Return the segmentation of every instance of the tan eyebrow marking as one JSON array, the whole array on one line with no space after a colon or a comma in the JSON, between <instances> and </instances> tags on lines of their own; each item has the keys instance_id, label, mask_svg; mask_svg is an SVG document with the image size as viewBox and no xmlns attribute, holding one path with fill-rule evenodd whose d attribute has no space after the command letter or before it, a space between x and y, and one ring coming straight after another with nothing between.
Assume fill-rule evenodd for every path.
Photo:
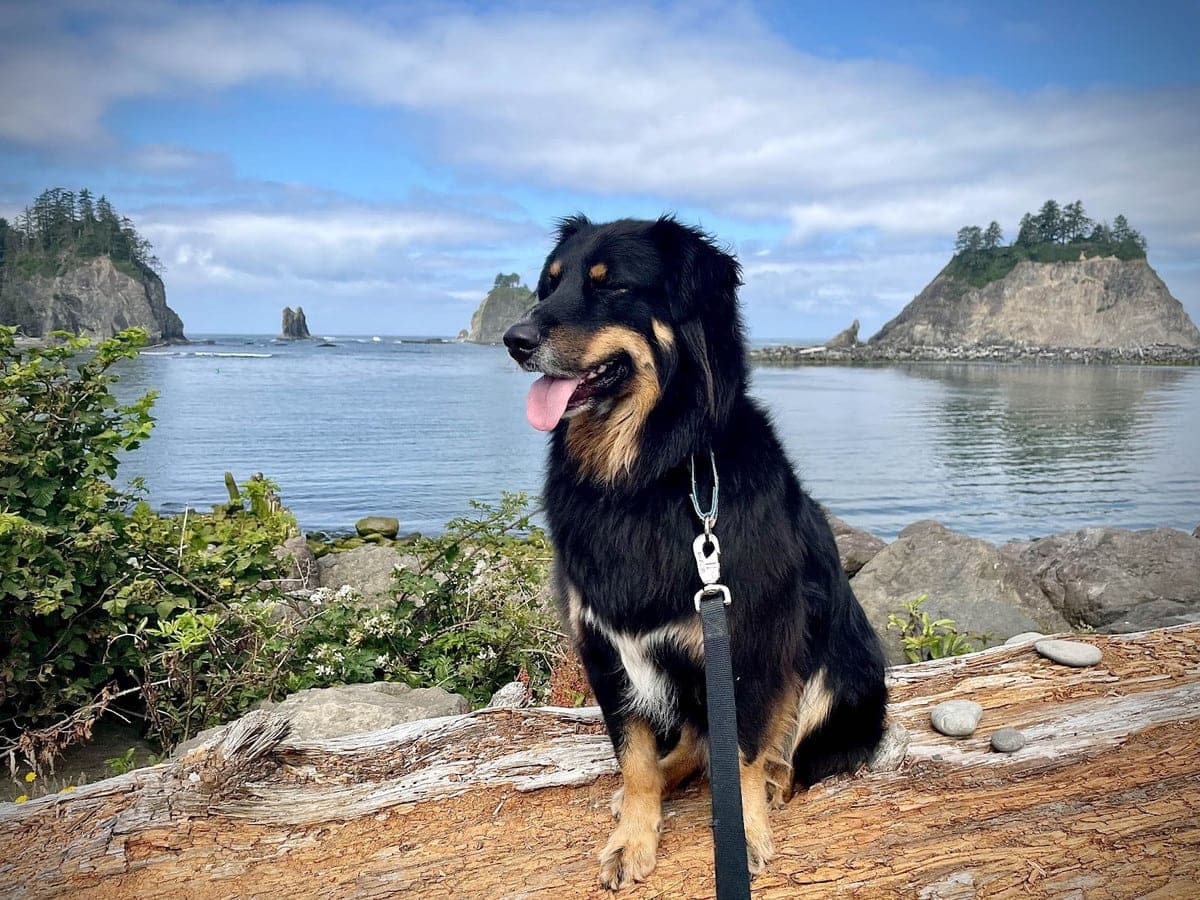
<instances>
[{"instance_id":1,"label":"tan eyebrow marking","mask_svg":"<svg viewBox=\"0 0 1200 900\"><path fill-rule=\"evenodd\" d=\"M606 277L608 272L606 264L602 263L595 263L589 270L589 277L594 281L603 281Z\"/></svg>"},{"instance_id":2,"label":"tan eyebrow marking","mask_svg":"<svg viewBox=\"0 0 1200 900\"><path fill-rule=\"evenodd\" d=\"M548 270L550 277L557 277L561 274L563 267L561 261L555 260L550 265Z\"/></svg>"}]
</instances>

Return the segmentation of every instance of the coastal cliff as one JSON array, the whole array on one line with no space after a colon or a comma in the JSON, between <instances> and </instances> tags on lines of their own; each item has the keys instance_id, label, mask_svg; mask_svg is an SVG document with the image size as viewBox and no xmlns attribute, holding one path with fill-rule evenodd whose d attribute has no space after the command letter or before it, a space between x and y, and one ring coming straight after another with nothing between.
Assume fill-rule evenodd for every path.
<instances>
[{"instance_id":1,"label":"coastal cliff","mask_svg":"<svg viewBox=\"0 0 1200 900\"><path fill-rule=\"evenodd\" d=\"M949 272L947 267L868 343L873 346L898 348L917 347L963 347L997 345L1114 349L1163 345L1189 349L1200 349L1200 333L1181 304L1144 259L1123 260L1112 257L1063 262L1022 261L1003 277L978 288Z\"/></svg>"},{"instance_id":2,"label":"coastal cliff","mask_svg":"<svg viewBox=\"0 0 1200 900\"><path fill-rule=\"evenodd\" d=\"M465 340L474 343L498 343L507 329L512 325L525 317L536 301L536 293L519 282L519 275L498 274L493 286L472 316Z\"/></svg>"},{"instance_id":3,"label":"coastal cliff","mask_svg":"<svg viewBox=\"0 0 1200 900\"><path fill-rule=\"evenodd\" d=\"M5 267L0 284L0 323L14 325L28 337L44 337L54 330L61 330L105 340L125 328L140 327L146 330L151 344L185 340L181 318L167 305L163 281L150 269L133 263L116 263L106 254L85 260L79 260L52 275L36 271L28 275L13 267Z\"/></svg>"}]
</instances>

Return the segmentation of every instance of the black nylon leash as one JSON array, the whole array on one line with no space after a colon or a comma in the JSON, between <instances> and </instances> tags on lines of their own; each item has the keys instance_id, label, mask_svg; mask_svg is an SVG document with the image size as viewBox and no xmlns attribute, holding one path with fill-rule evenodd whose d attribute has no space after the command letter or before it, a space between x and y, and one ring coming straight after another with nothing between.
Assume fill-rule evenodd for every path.
<instances>
[{"instance_id":1,"label":"black nylon leash","mask_svg":"<svg viewBox=\"0 0 1200 900\"><path fill-rule=\"evenodd\" d=\"M716 519L719 485L714 455L710 452L714 482L712 504L707 512L702 511L696 487L694 457L691 461L693 507L704 524L704 532L694 542L694 552L703 586L695 596L695 606L701 618L704 648L710 767L711 802L717 900L750 900L750 884L741 797L738 733L728 622L726 608L731 602L730 590L719 582L719 545L712 531Z\"/></svg>"}]
</instances>

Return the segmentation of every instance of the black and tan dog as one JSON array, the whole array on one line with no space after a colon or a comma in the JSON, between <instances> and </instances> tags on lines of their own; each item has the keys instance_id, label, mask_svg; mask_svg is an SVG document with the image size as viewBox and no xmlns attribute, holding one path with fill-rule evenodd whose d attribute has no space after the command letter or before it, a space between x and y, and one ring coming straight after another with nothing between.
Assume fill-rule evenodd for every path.
<instances>
[{"instance_id":1,"label":"black and tan dog","mask_svg":"<svg viewBox=\"0 0 1200 900\"><path fill-rule=\"evenodd\" d=\"M624 786L612 803L619 822L600 855L600 880L612 890L645 879L655 866L663 794L707 765L703 642L693 597L701 585L691 545L701 528L690 503L689 459L693 457L704 503L712 492L711 450L720 480L719 522L722 580L733 593L729 613L738 718L742 790L750 869L757 873L774 854L767 804L834 773L852 771L865 761L882 735L886 697L881 650L842 570L831 530L819 506L803 491L764 411L748 397L745 342L737 306L740 266L705 235L670 218L595 224L577 216L563 221L538 283L538 302L527 320L512 327L503 338L511 354L526 370L544 373L530 389L526 412L533 426L552 433L544 499L556 556L556 579L561 608L600 704L621 767Z\"/></svg>"}]
</instances>

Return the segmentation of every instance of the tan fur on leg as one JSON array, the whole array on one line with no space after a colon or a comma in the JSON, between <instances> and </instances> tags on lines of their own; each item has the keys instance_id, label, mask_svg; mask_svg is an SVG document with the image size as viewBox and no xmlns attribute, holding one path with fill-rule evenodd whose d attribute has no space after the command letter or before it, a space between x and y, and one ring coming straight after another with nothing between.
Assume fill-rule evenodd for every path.
<instances>
[{"instance_id":1,"label":"tan fur on leg","mask_svg":"<svg viewBox=\"0 0 1200 900\"><path fill-rule=\"evenodd\" d=\"M663 784L664 795L669 793L694 774L706 767L708 759L707 743L691 725L683 727L678 744L658 762ZM614 794L610 806L613 817L620 820L623 803L624 788L620 788Z\"/></svg>"},{"instance_id":2,"label":"tan fur on leg","mask_svg":"<svg viewBox=\"0 0 1200 900\"><path fill-rule=\"evenodd\" d=\"M766 758L764 754L760 754L753 762L747 763L744 758L740 764L740 781L742 796L743 817L745 830L748 868L752 876L761 872L776 853L770 827L767 803L766 776L765 770Z\"/></svg>"},{"instance_id":3,"label":"tan fur on leg","mask_svg":"<svg viewBox=\"0 0 1200 900\"><path fill-rule=\"evenodd\" d=\"M640 719L627 723L620 758L624 795L620 820L600 854L600 881L605 888L616 890L644 880L654 870L661 823L661 803L663 788L663 777L659 765L656 739L648 724Z\"/></svg>"}]
</instances>

